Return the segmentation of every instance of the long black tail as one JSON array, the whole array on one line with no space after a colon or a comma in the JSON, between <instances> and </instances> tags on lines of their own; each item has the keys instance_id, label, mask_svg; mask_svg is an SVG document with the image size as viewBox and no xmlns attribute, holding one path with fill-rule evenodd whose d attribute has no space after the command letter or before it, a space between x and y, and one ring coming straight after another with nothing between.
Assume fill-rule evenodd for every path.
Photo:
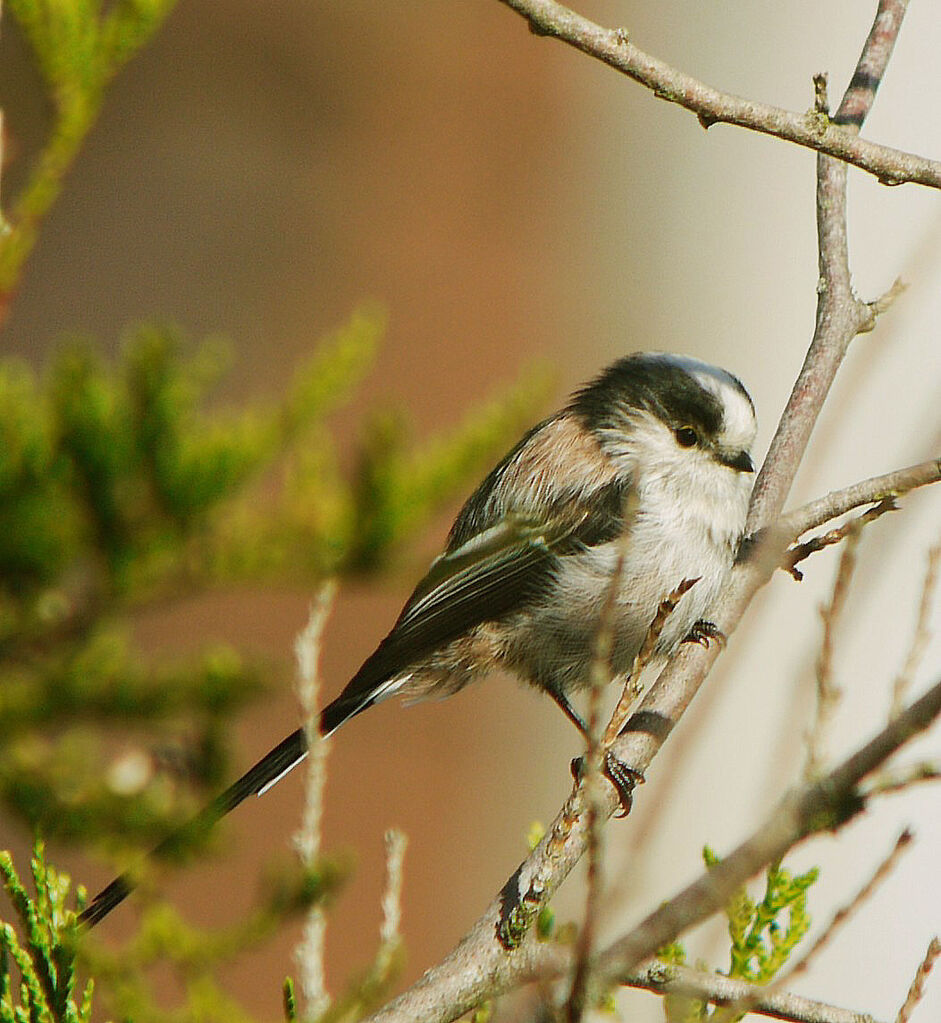
<instances>
[{"instance_id":1,"label":"long black tail","mask_svg":"<svg viewBox=\"0 0 941 1023\"><path fill-rule=\"evenodd\" d=\"M164 839L150 854L157 858L167 855L175 849L182 848L210 830L218 821L250 796L263 794L305 758L308 752L308 744L304 728L299 728L288 736L181 828ZM125 872L96 895L80 915L79 922L88 927L96 925L128 896L136 885L133 875ZM354 698L342 694L322 711L319 726L320 733L326 737L344 722L367 707L371 701L362 697Z\"/></svg>"}]
</instances>

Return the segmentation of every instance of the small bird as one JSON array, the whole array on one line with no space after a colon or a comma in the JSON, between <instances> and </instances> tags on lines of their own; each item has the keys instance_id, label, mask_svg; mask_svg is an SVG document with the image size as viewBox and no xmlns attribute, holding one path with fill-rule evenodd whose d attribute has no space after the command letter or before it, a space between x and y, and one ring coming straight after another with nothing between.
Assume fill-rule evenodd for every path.
<instances>
[{"instance_id":1,"label":"small bird","mask_svg":"<svg viewBox=\"0 0 941 1023\"><path fill-rule=\"evenodd\" d=\"M728 372L693 358L663 353L638 353L619 359L573 396L566 406L531 429L479 485L458 514L442 551L410 596L389 634L320 716L319 731L325 737L371 705L398 694L410 700L453 694L477 679L502 669L548 693L586 737L587 729L568 697L588 684L594 641L615 572L619 576L610 616L612 680L625 680L661 602L682 583L694 581L662 628L654 652L657 658L669 657L685 639L707 640L719 631L703 617L730 571L743 535L754 466L749 452L757 431L753 402L740 381ZM299 727L209 805L184 829L206 829L252 794L261 795L308 755L305 730ZM95 925L128 895L134 883L125 874L100 892L79 917L85 925ZM624 802L636 777L608 771Z\"/></svg>"}]
</instances>

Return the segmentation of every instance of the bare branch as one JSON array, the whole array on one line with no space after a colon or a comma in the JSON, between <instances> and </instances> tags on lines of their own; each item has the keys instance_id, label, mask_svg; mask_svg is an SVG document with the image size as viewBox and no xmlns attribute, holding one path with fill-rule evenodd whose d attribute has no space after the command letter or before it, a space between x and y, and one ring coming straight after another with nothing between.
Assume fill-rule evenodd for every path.
<instances>
[{"instance_id":1,"label":"bare branch","mask_svg":"<svg viewBox=\"0 0 941 1023\"><path fill-rule=\"evenodd\" d=\"M770 135L824 153L873 174L884 184L916 183L941 189L941 163L860 139L855 130L869 106L855 100L856 91L851 85L852 99L846 101L848 113L851 101L859 119L840 124L817 112L797 113L722 92L644 52L630 42L627 30L604 28L553 0L500 0L527 19L534 34L555 38L601 61L654 92L656 97L679 105L695 114L705 128L715 123L727 123ZM880 33L875 40L871 35L863 54L874 67L879 63L876 51L887 56L892 48L884 45L888 33ZM882 8L904 9L904 3L882 3ZM878 81L869 86L872 98Z\"/></svg>"},{"instance_id":2,"label":"bare branch","mask_svg":"<svg viewBox=\"0 0 941 1023\"><path fill-rule=\"evenodd\" d=\"M630 706L639 694L638 683L641 675L650 662L660 635L669 617L675 609L681 597L694 585L697 580L685 579L660 603L656 614L648 630L641 648L635 658L620 698L610 719L603 738L604 745L609 746L618 736L626 723Z\"/></svg>"},{"instance_id":3,"label":"bare branch","mask_svg":"<svg viewBox=\"0 0 941 1023\"><path fill-rule=\"evenodd\" d=\"M779 860L791 848L810 835L820 831L838 829L855 816L864 806L858 787L859 782L883 763L903 745L930 726L941 713L941 683L940 679L927 693L894 719L871 740L824 777L785 796L766 821L751 837L697 880L646 918L632 933L619 940L600 956L595 968L595 976L612 982L648 959L663 945L722 908L738 887L770 863Z\"/></svg>"},{"instance_id":4,"label":"bare branch","mask_svg":"<svg viewBox=\"0 0 941 1023\"><path fill-rule=\"evenodd\" d=\"M912 490L941 480L941 457L860 482L817 499L786 514L777 526L787 540L795 539L809 530L863 505L880 502L889 498L898 497Z\"/></svg>"},{"instance_id":5,"label":"bare branch","mask_svg":"<svg viewBox=\"0 0 941 1023\"><path fill-rule=\"evenodd\" d=\"M722 1006L747 1003L751 1012L794 1023L876 1023L871 1016L785 992L773 991L720 975L707 973L687 967L657 963L650 963L641 969L620 977L619 981L622 985L649 990L662 994L683 995Z\"/></svg>"},{"instance_id":6,"label":"bare branch","mask_svg":"<svg viewBox=\"0 0 941 1023\"><path fill-rule=\"evenodd\" d=\"M834 122L858 131L870 110L892 54L909 0L879 0L876 16L853 75L839 108L833 118Z\"/></svg>"},{"instance_id":7,"label":"bare branch","mask_svg":"<svg viewBox=\"0 0 941 1023\"><path fill-rule=\"evenodd\" d=\"M941 541L928 552L927 565L913 638L909 651L902 669L894 681L891 711L894 714L900 711L931 637L931 630L930 626L932 606L938 581L938 571L941 564Z\"/></svg>"},{"instance_id":8,"label":"bare branch","mask_svg":"<svg viewBox=\"0 0 941 1023\"><path fill-rule=\"evenodd\" d=\"M858 524L850 531L838 568L829 604L821 610L823 625L823 636L816 666L816 711L813 724L807 739L807 755L804 771L804 779L810 781L819 774L825 759L823 746L825 734L842 693L833 680L833 652L835 627L845 605L856 563L856 551L860 535L860 528Z\"/></svg>"},{"instance_id":9,"label":"bare branch","mask_svg":"<svg viewBox=\"0 0 941 1023\"><path fill-rule=\"evenodd\" d=\"M401 898L403 885L404 857L407 846L407 835L396 829L390 829L385 833L386 855L386 882L381 904L383 917L380 929L380 959L390 960L400 944Z\"/></svg>"},{"instance_id":10,"label":"bare branch","mask_svg":"<svg viewBox=\"0 0 941 1023\"><path fill-rule=\"evenodd\" d=\"M941 685L940 681L855 753L821 779L787 795L755 833L696 882L651 914L640 926L596 957L591 970L594 984L615 984L648 959L664 944L721 909L739 886L802 840L817 831L837 829L855 816L864 806L857 783L878 768L903 745L931 725L941 712ZM569 955L561 957L552 945L528 935L519 947L508 953L495 938L504 900L516 898L518 890L534 898L533 885L544 884L554 890L559 881L546 866L547 859L561 870L578 859L578 851L584 847L584 827L575 792L530 858L519 868L496 901L447 958L430 970L413 986L370 1018L374 1023L420 1019L428 1023L442 1023L470 1010L485 997L493 997L523 982L559 972L572 962ZM684 656L701 659L707 654L699 649ZM615 798L611 791L609 805L613 813Z\"/></svg>"},{"instance_id":11,"label":"bare branch","mask_svg":"<svg viewBox=\"0 0 941 1023\"><path fill-rule=\"evenodd\" d=\"M896 1018L896 1023L908 1023L912 1012L923 996L924 986L928 976L941 952L941 941L935 936L930 942L927 951L916 972L906 998Z\"/></svg>"},{"instance_id":12,"label":"bare branch","mask_svg":"<svg viewBox=\"0 0 941 1023\"><path fill-rule=\"evenodd\" d=\"M872 796L892 794L906 790L916 784L941 780L941 765L935 762L926 761L910 765L900 770L889 772L881 772L863 787L863 795L867 800Z\"/></svg>"},{"instance_id":13,"label":"bare branch","mask_svg":"<svg viewBox=\"0 0 941 1023\"><path fill-rule=\"evenodd\" d=\"M874 328L878 303L870 305L860 301L853 292L849 266L846 224L846 164L818 152L816 199L819 273L816 325L813 339L756 483L748 523L749 532L773 522L780 513L829 389L854 337ZM880 0L875 24L863 48L854 77L840 105L837 116L852 116L851 131L857 132L867 114L896 37L905 8L905 0ZM872 69L868 99L854 86L861 69Z\"/></svg>"},{"instance_id":14,"label":"bare branch","mask_svg":"<svg viewBox=\"0 0 941 1023\"><path fill-rule=\"evenodd\" d=\"M585 794L579 789L572 793L543 838L456 947L414 985L374 1016L373 1020L447 1021L517 984L541 975L545 948L523 927L511 949L500 942L509 915L533 918L584 854L589 833ZM676 934L724 904L730 891L815 828L835 826L858 810L861 801L853 786L941 710L941 683L836 772L785 800L764 830L710 874L708 890L681 894L649 929L642 928L592 964L592 984L635 967ZM845 165L823 157L818 159L818 223L821 282L816 334L753 494L747 527L751 533L776 523L823 402L852 337L874 324L875 310L853 296L847 262L845 219ZM618 761L643 774L700 687L721 647L715 643L707 649L686 644L653 684L610 749ZM639 78L631 60L652 67L653 78L677 74L633 49L624 34L601 29L550 0L502 0L525 15L538 30L550 32ZM709 617L725 635L731 635L757 590L771 577L792 538L768 529L756 557L754 545L741 559ZM839 138L841 147L859 145L852 132L811 116L818 130L813 148L821 149L819 140ZM613 788L606 785L599 794L606 817L619 805ZM687 105L694 109L696 91L707 87L685 80L692 87ZM717 882L726 876L732 880L721 891ZM941 168L934 167L935 184L941 184ZM754 113L757 105L735 100Z\"/></svg>"},{"instance_id":15,"label":"bare branch","mask_svg":"<svg viewBox=\"0 0 941 1023\"><path fill-rule=\"evenodd\" d=\"M571 989L566 1005L567 1018L572 1023L579 1021L584 1012L590 972L590 961L602 884L601 863L602 827L608 815L599 795L601 777L602 757L617 737L626 720L629 707L638 694L636 684L653 655L659 636L682 596L696 584L696 579L685 579L660 604L639 651L635 657L618 703L599 743L598 734L598 712L601 688L610 677L610 662L613 634L610 626L615 597L620 587L624 553L623 547L609 586L605 607L602 611L592 668L592 696L589 723L589 771L585 779L588 864L586 910L584 921L578 937Z\"/></svg>"},{"instance_id":16,"label":"bare branch","mask_svg":"<svg viewBox=\"0 0 941 1023\"><path fill-rule=\"evenodd\" d=\"M782 508L823 404L850 343L859 333L872 327L874 314L866 304L858 300L852 291L848 261L845 210L846 186L846 165L818 155L817 180L817 212L819 273L817 317L814 337L756 482L747 528L752 532L773 522Z\"/></svg>"},{"instance_id":17,"label":"bare branch","mask_svg":"<svg viewBox=\"0 0 941 1023\"><path fill-rule=\"evenodd\" d=\"M587 886L584 920L578 936L570 993L566 1003L566 1015L569 1023L579 1023L584 1013L592 949L602 883L601 871L602 831L606 819L600 792L602 781L602 752L600 720L601 694L612 677L611 662L614 639L614 612L623 574L625 555L636 510L636 494L625 511L627 523L621 539L617 560L608 585L593 645L590 673L590 701L588 723L588 746L583 784L586 801L587 843Z\"/></svg>"},{"instance_id":18,"label":"bare branch","mask_svg":"<svg viewBox=\"0 0 941 1023\"><path fill-rule=\"evenodd\" d=\"M584 802L577 791L568 800L531 855L523 862L455 949L411 987L372 1018L377 1021L447 1020L520 983L544 975L545 947L528 939L510 953L495 939L505 915L515 905L539 906L549 900L584 853L587 841ZM617 759L644 773L698 690L720 649L717 644L705 649L695 645L685 645L655 681L611 749ZM873 499L880 487L909 489L941 478L941 461L936 461L864 482L797 510L788 526L789 538L816 523ZM787 544L777 541L778 530L772 530L768 557L747 557L734 569L730 582L710 616L726 635L731 635L755 593L770 578ZM926 709L921 700L903 720L909 724L895 723L886 747L866 747L852 766L855 771L862 764L864 774L873 769L904 740L903 727L910 727ZM606 786L602 792L607 817L619 806L614 791ZM780 853L774 850L755 867L755 872ZM641 959L648 956L664 942L657 942ZM935 695L941 706L941 685Z\"/></svg>"},{"instance_id":19,"label":"bare branch","mask_svg":"<svg viewBox=\"0 0 941 1023\"><path fill-rule=\"evenodd\" d=\"M874 893L897 865L901 856L911 845L914 836L910 830L906 829L901 832L892 849L878 866L869 879L849 903L839 908L821 933L811 945L793 964L786 976L786 980L791 980L806 970L809 964L830 941L837 930L845 924Z\"/></svg>"},{"instance_id":20,"label":"bare branch","mask_svg":"<svg viewBox=\"0 0 941 1023\"><path fill-rule=\"evenodd\" d=\"M851 539L858 534L863 526L877 519L888 512L898 510L894 497L886 498L854 520L791 548L784 559L781 566L800 582L804 574L796 568L797 564L811 555L830 546L837 544L847 538Z\"/></svg>"},{"instance_id":21,"label":"bare branch","mask_svg":"<svg viewBox=\"0 0 941 1023\"><path fill-rule=\"evenodd\" d=\"M896 279L887 291L877 298L869 303L870 307L875 315L878 316L887 311L908 287L900 278Z\"/></svg>"}]
</instances>

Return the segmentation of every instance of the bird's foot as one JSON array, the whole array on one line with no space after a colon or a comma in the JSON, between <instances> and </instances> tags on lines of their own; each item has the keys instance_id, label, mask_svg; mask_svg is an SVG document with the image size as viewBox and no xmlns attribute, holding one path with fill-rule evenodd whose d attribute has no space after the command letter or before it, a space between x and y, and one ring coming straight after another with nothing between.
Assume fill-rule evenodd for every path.
<instances>
[{"instance_id":1,"label":"bird's foot","mask_svg":"<svg viewBox=\"0 0 941 1023\"><path fill-rule=\"evenodd\" d=\"M723 650L727 644L727 636L712 622L700 619L693 625L689 633L684 639L683 643L696 643L707 649L712 641L716 641Z\"/></svg>"},{"instance_id":2,"label":"bird's foot","mask_svg":"<svg viewBox=\"0 0 941 1023\"><path fill-rule=\"evenodd\" d=\"M610 750L605 750L604 754L603 771L604 776L613 784L620 803L620 811L615 815L621 818L626 817L631 811L633 800L633 792L637 785L642 784L645 779L643 774L620 761ZM576 782L581 782L585 772L585 756L580 756L573 759L571 763L572 775Z\"/></svg>"}]
</instances>

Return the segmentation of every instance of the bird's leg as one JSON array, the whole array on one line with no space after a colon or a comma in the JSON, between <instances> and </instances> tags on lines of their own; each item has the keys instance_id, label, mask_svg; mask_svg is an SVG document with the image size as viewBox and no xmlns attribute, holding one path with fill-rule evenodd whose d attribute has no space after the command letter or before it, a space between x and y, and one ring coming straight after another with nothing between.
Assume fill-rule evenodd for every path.
<instances>
[{"instance_id":1,"label":"bird's leg","mask_svg":"<svg viewBox=\"0 0 941 1023\"><path fill-rule=\"evenodd\" d=\"M619 817L626 817L632 808L633 789L644 781L644 776L618 759L609 749L605 749L603 756L603 773L613 785L617 793L620 804ZM590 744L590 738L587 725L562 692L550 688L550 694L558 705L583 736L586 742ZM576 783L582 780L585 768L585 756L578 756L571 761L571 770Z\"/></svg>"},{"instance_id":2,"label":"bird's leg","mask_svg":"<svg viewBox=\"0 0 941 1023\"><path fill-rule=\"evenodd\" d=\"M623 818L628 815L632 807L634 789L645 780L643 773L631 768L613 754L609 748L603 751L603 775L613 784L620 803L620 809L616 816ZM571 761L571 769L573 777L577 783L581 781L585 772L585 756L578 756Z\"/></svg>"},{"instance_id":3,"label":"bird's leg","mask_svg":"<svg viewBox=\"0 0 941 1023\"><path fill-rule=\"evenodd\" d=\"M724 649L727 643L727 638L714 622L699 619L692 627L689 633L682 642L687 643L696 643L707 649L712 641L718 642L720 647Z\"/></svg>"},{"instance_id":4,"label":"bird's leg","mask_svg":"<svg viewBox=\"0 0 941 1023\"><path fill-rule=\"evenodd\" d=\"M588 727L582 718L568 700L564 693L554 688L547 688L547 691L570 721L579 731L587 743L590 742Z\"/></svg>"}]
</instances>

